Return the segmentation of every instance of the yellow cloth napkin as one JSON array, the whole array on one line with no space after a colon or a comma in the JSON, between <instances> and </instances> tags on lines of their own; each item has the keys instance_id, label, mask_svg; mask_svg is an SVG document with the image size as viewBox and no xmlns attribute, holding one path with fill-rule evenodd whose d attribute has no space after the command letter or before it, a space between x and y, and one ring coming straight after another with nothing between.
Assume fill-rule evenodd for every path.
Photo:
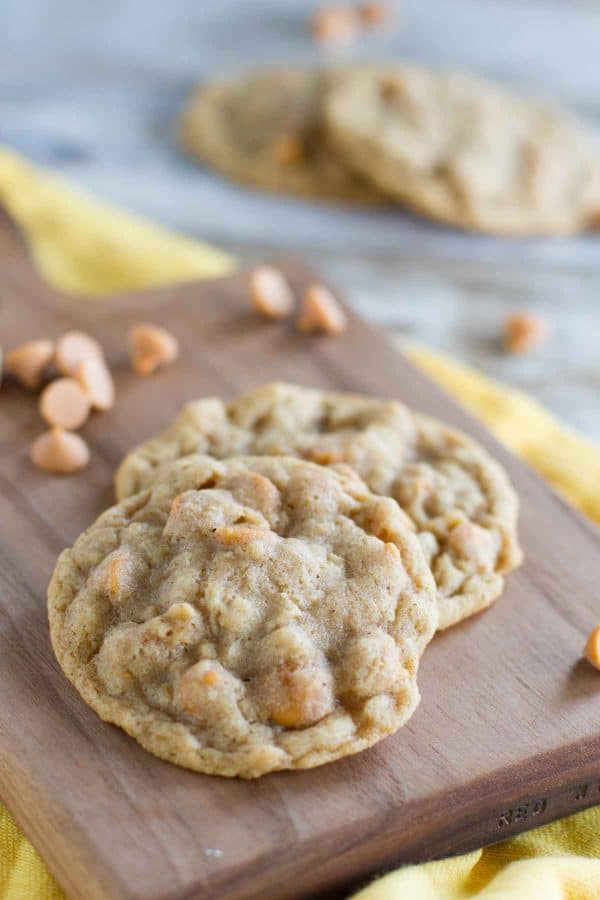
<instances>
[{"instance_id":1,"label":"yellow cloth napkin","mask_svg":"<svg viewBox=\"0 0 600 900\"><path fill-rule=\"evenodd\" d=\"M204 244L165 231L71 191L47 175L37 172L10 152L0 149L0 200L23 229L42 274L60 291L91 296L225 274L235 266L231 257ZM526 900L600 900L600 806L498 844L457 858L401 869L369 885L355 900ZM422 348L409 348L410 357L486 423L498 438L529 462L590 517L600 524L600 449L569 432L528 396L501 386L466 367ZM0 806L0 900L60 900L64 897L37 854L19 830L7 810Z\"/></svg>"}]
</instances>

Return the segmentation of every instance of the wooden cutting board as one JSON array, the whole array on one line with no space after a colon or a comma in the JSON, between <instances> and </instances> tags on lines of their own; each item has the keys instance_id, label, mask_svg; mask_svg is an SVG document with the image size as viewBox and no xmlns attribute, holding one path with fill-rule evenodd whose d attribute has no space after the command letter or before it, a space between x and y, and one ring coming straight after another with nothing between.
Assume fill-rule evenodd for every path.
<instances>
[{"instance_id":1,"label":"wooden cutting board","mask_svg":"<svg viewBox=\"0 0 600 900\"><path fill-rule=\"evenodd\" d=\"M388 345L382 334L352 316L349 332L339 339L300 337L290 325L261 322L249 313L245 275L97 302L63 298L40 282L8 220L0 220L0 335L5 348L37 336L55 336L72 327L86 329L102 341L117 380L118 400L115 411L94 417L83 430L94 454L89 470L66 480L33 469L26 448L41 428L34 397L6 382L0 395L0 794L70 897L88 900L190 900L194 898L293 898L317 894L342 895L373 874L407 861L418 861L475 848L600 801L600 675L579 658L587 631L600 617L600 538L597 530L563 502L533 472L494 442L486 431ZM236 392L272 378L399 398L432 415L443 417L483 441L506 465L523 501L520 528L526 562L509 580L505 594L491 610L435 638L424 658L420 674L422 705L406 727L368 752L312 771L275 774L251 783L193 774L152 757L118 729L100 721L61 674L50 647L45 606L46 587L57 556L113 500L111 477L124 452L162 428L184 402L203 394ZM150 380L138 379L127 370L126 329L140 318L167 325L181 341L181 362ZM301 265L284 266L299 289L312 277Z\"/></svg>"}]
</instances>

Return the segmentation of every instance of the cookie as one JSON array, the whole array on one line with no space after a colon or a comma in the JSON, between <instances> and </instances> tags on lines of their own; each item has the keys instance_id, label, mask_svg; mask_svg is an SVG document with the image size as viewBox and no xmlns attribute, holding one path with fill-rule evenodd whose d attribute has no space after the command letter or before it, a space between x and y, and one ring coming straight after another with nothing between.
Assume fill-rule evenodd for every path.
<instances>
[{"instance_id":1,"label":"cookie","mask_svg":"<svg viewBox=\"0 0 600 900\"><path fill-rule=\"evenodd\" d=\"M561 113L534 101L510 94L475 77L455 73L441 74L426 69L400 66L366 69L342 74L332 86L324 102L324 116L332 143L345 161L387 193L422 214L465 229L513 235L567 233L598 226L600 208L600 157L597 149L580 126Z\"/></svg>"},{"instance_id":2,"label":"cookie","mask_svg":"<svg viewBox=\"0 0 600 900\"><path fill-rule=\"evenodd\" d=\"M420 657L437 626L434 583L420 546L396 502L372 494L354 473L347 475L295 458L238 458L222 462L197 455L175 463L169 478L109 509L60 557L49 588L49 613L52 644L61 666L87 703L105 720L117 724L155 755L205 773L253 778L273 770L309 768L365 749L396 730L410 717L418 702L416 676Z\"/></svg>"},{"instance_id":3,"label":"cookie","mask_svg":"<svg viewBox=\"0 0 600 900\"><path fill-rule=\"evenodd\" d=\"M395 498L414 523L437 583L440 628L448 627L490 605L503 591L503 576L522 561L517 536L517 498L503 469L472 439L441 422L412 412L400 403L359 396L324 392L292 385L270 384L255 389L226 405L218 398L208 398L189 404L163 433L134 450L122 463L116 477L117 497L123 498L151 485L177 459L200 451L221 459L240 453L298 456L326 465L345 464L357 472L373 492Z\"/></svg>"},{"instance_id":4,"label":"cookie","mask_svg":"<svg viewBox=\"0 0 600 900\"><path fill-rule=\"evenodd\" d=\"M200 87L188 102L179 124L180 141L189 154L201 160L235 181L266 190L308 197L338 200L362 204L377 204L383 202L382 193L332 153L325 144L321 118L323 99L332 76L324 72L295 69L278 69L244 75L232 80Z\"/></svg>"}]
</instances>

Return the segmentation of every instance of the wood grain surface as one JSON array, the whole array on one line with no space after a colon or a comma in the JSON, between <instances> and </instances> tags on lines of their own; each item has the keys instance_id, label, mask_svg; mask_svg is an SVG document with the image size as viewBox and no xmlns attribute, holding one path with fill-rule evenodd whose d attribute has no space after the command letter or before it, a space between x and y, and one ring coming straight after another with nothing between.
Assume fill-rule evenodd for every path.
<instances>
[{"instance_id":1,"label":"wood grain surface","mask_svg":"<svg viewBox=\"0 0 600 900\"><path fill-rule=\"evenodd\" d=\"M190 898L296 898L315 894L342 895L371 875L398 864L463 851L513 834L600 801L600 692L597 672L579 659L583 642L599 613L600 535L530 470L504 450L455 403L388 346L384 336L353 316L348 334L338 340L299 337L288 323L264 323L249 314L245 273L215 282L183 286L99 302L62 298L40 282L11 226L0 221L0 330L3 346L77 327L90 331L103 343L116 378L119 402L111 413L95 415L82 431L92 448L91 468L73 478L52 477L33 468L26 453L29 442L42 429L34 398L6 380L0 402L0 794L70 897L88 900L182 900ZM252 783L193 774L152 757L121 731L100 721L63 677L50 649L44 593L57 556L112 500L111 475L125 452L166 424L185 400L215 392L227 395L272 378L396 397L465 429L489 447L508 468L522 499L520 530L526 556L524 568L509 577L507 591L491 610L435 638L425 655L420 674L422 704L406 728L365 753L312 771L274 774ZM168 326L182 342L180 362L149 381L128 372L125 331L140 318ZM298 288L312 276L299 264L284 264Z\"/></svg>"}]
</instances>

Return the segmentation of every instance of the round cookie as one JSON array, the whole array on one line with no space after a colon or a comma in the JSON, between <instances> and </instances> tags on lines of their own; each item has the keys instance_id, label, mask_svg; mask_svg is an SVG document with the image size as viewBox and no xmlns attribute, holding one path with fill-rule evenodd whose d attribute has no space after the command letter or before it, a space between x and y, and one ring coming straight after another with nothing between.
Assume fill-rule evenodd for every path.
<instances>
[{"instance_id":1,"label":"round cookie","mask_svg":"<svg viewBox=\"0 0 600 900\"><path fill-rule=\"evenodd\" d=\"M320 71L293 69L276 69L243 75L231 80L199 87L187 104L179 124L179 134L182 145L193 156L199 158L233 180L266 190L303 196L367 204L384 203L381 192L346 165L325 146L321 117L323 99L332 76Z\"/></svg>"},{"instance_id":2,"label":"round cookie","mask_svg":"<svg viewBox=\"0 0 600 900\"><path fill-rule=\"evenodd\" d=\"M423 215L468 229L512 235L568 233L600 225L600 155L582 128L562 113L531 100L512 95L475 77L454 73L445 74L406 66L389 66L344 73L337 78L324 102L324 116L332 143L345 161L383 190Z\"/></svg>"},{"instance_id":3,"label":"round cookie","mask_svg":"<svg viewBox=\"0 0 600 900\"><path fill-rule=\"evenodd\" d=\"M121 499L151 485L167 471L174 460L199 452L222 458L239 454L300 456L325 465L346 464L356 471L374 493L394 497L411 519L419 536L437 584L440 628L446 628L490 605L503 591L503 575L520 564L521 554L517 537L518 500L503 469L472 439L439 421L414 413L400 403L353 395L324 392L287 384L268 384L251 391L226 405L219 398L207 398L189 404L163 433L138 447L122 463L116 475L116 494Z\"/></svg>"},{"instance_id":4,"label":"round cookie","mask_svg":"<svg viewBox=\"0 0 600 900\"><path fill-rule=\"evenodd\" d=\"M107 510L59 559L48 593L51 640L61 667L88 704L104 719L120 726L152 753L185 767L212 774L253 778L273 770L309 768L365 749L396 730L410 717L418 702L416 675L420 658L437 625L435 586L419 543L396 502L371 494L355 473L344 474L299 459L246 457L222 461L196 455L173 464L171 477Z\"/></svg>"}]
</instances>

